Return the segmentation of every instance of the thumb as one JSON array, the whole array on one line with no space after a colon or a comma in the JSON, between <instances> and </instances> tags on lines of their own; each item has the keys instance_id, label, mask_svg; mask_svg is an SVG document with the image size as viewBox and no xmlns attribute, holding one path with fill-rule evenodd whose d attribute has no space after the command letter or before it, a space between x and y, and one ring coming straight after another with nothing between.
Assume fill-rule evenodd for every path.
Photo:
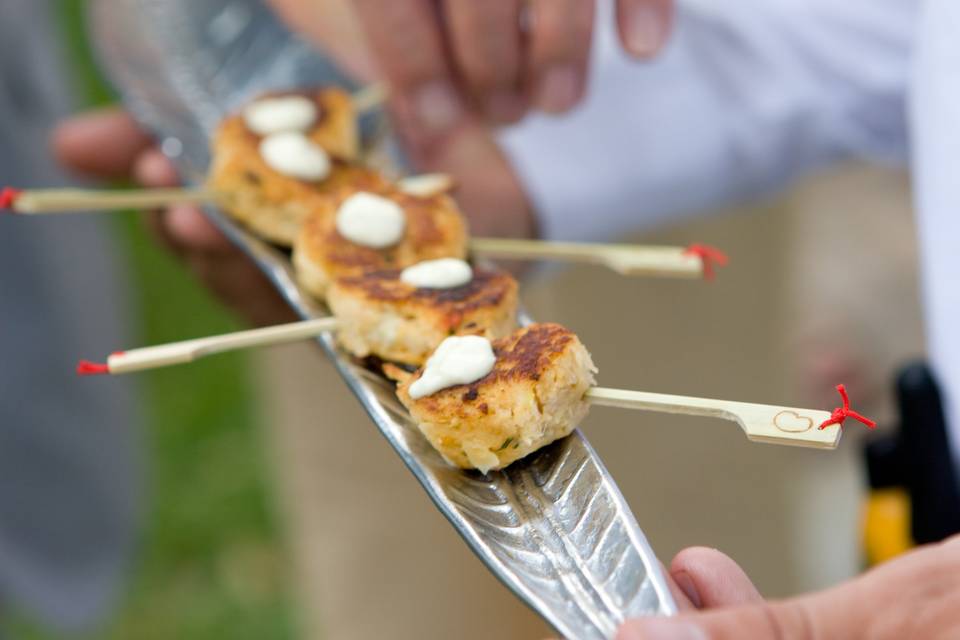
<instances>
[{"instance_id":1,"label":"thumb","mask_svg":"<svg viewBox=\"0 0 960 640\"><path fill-rule=\"evenodd\" d=\"M780 602L744 604L731 608L685 614L675 618L652 618L629 621L621 629L617 640L730 640L744 638L777 638L781 640L808 640L814 638L906 638L960 637L960 593L957 588L960 571L960 537L942 544L923 547L828 590ZM751 593L740 590L738 598Z\"/></svg>"},{"instance_id":2,"label":"thumb","mask_svg":"<svg viewBox=\"0 0 960 640\"><path fill-rule=\"evenodd\" d=\"M745 572L729 557L717 550L703 547L691 547L680 552L673 560L670 567L670 576L697 609L713 609L723 607L732 607L760 603L763 599Z\"/></svg>"},{"instance_id":3,"label":"thumb","mask_svg":"<svg viewBox=\"0 0 960 640\"><path fill-rule=\"evenodd\" d=\"M673 618L650 618L631 621L621 628L618 640L739 640L745 638L776 638L780 640L811 640L815 638L846 638L873 637L863 633L870 618L877 620L874 603L884 600L879 594L871 594L868 584L861 578L828 590L781 601L751 603L752 596L738 606L689 613ZM878 576L879 582L884 583L883 576Z\"/></svg>"},{"instance_id":4,"label":"thumb","mask_svg":"<svg viewBox=\"0 0 960 640\"><path fill-rule=\"evenodd\" d=\"M823 626L813 619L813 610L801 600L780 603L764 604L680 616L675 618L652 618L633 620L624 625L617 636L617 640L740 640L744 638L776 638L780 640L808 640L815 637L814 630ZM854 637L853 629L847 634L842 629L830 628L829 637L845 638Z\"/></svg>"}]
</instances>

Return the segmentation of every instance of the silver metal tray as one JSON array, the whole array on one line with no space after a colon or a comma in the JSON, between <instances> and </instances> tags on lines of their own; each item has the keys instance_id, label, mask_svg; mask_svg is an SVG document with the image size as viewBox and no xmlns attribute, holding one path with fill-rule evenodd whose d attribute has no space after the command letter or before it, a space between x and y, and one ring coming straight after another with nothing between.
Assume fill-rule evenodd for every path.
<instances>
[{"instance_id":1,"label":"silver metal tray","mask_svg":"<svg viewBox=\"0 0 960 640\"><path fill-rule=\"evenodd\" d=\"M675 606L656 559L616 485L580 431L502 470L484 475L452 468L431 448L395 397L393 384L353 363L326 334L318 341L374 422L439 508L483 562L512 591L547 620L559 633L572 638L611 638L619 624L628 617L674 614ZM319 84L352 85L331 64L294 37L256 0L94 0L91 5L91 26L103 65L134 117L158 136L164 150L186 174L199 182L208 163L207 136L222 116L256 93L269 89ZM256 261L286 299L305 318L326 315L325 310L300 291L293 279L288 255L250 235L216 210L207 211L216 224ZM382 131L382 117L373 113L360 124L369 144L375 132Z\"/></svg>"}]
</instances>

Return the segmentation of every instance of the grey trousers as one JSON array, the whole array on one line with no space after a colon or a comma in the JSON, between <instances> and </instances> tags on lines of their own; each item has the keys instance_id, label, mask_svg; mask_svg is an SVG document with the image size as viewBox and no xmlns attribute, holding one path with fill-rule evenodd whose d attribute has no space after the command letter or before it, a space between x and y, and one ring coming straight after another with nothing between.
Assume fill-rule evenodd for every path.
<instances>
[{"instance_id":1,"label":"grey trousers","mask_svg":"<svg viewBox=\"0 0 960 640\"><path fill-rule=\"evenodd\" d=\"M122 380L78 379L73 372L77 357L104 354L128 342L124 288L114 247L104 221L93 216L36 217L1 216L0 221L0 609L19 609L59 630L78 630L94 625L108 612L129 559L135 531L140 481L138 455L139 422L135 415L133 389ZM47 135L55 121L70 109L69 80L57 47L58 40L46 1L3 0L0 30L0 184L24 186L64 185L68 179L60 173L48 151Z\"/></svg>"}]
</instances>

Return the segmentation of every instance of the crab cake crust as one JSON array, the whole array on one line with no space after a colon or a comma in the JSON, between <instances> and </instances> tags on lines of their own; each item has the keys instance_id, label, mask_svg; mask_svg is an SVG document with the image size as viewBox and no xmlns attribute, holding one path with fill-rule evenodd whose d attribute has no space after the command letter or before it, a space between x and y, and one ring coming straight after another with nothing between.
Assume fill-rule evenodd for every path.
<instances>
[{"instance_id":1,"label":"crab cake crust","mask_svg":"<svg viewBox=\"0 0 960 640\"><path fill-rule=\"evenodd\" d=\"M418 288L400 280L401 270L373 272L364 275L337 279L327 291L327 303L341 324L336 336L341 345L357 357L375 355L384 360L420 366L445 338L452 335L482 335L492 340L506 336L515 329L518 301L518 285L513 277L502 271L475 269L472 280L463 286L447 289Z\"/></svg>"},{"instance_id":2,"label":"crab cake crust","mask_svg":"<svg viewBox=\"0 0 960 640\"><path fill-rule=\"evenodd\" d=\"M332 159L331 174L321 182L309 182L281 174L266 164L259 152L260 137L248 129L241 113L229 116L219 126L212 139L211 148L212 159L207 186L218 193L225 210L232 216L269 241L286 246L292 244L304 220L319 202L346 185L375 188L386 181L375 172L352 164L358 154L358 137L356 119L350 96L340 89L322 89L311 92L286 92L269 94L263 97L286 95L302 95L316 101L320 111L319 119L305 135L326 150Z\"/></svg>"},{"instance_id":3,"label":"crab cake crust","mask_svg":"<svg viewBox=\"0 0 960 640\"><path fill-rule=\"evenodd\" d=\"M449 462L461 468L476 468L483 472L504 467L552 442L569 434L586 414L589 406L583 395L594 383L595 368L588 351L573 332L557 324L532 324L492 343L497 360L492 372L475 383L448 388L414 401L409 394L409 387L423 372L419 372L399 385L398 397L407 408L427 439Z\"/></svg>"},{"instance_id":4,"label":"crab cake crust","mask_svg":"<svg viewBox=\"0 0 960 640\"><path fill-rule=\"evenodd\" d=\"M378 188L344 188L337 196L320 204L304 223L294 245L293 262L299 282L306 291L320 299L325 297L329 286L337 278L359 276L370 272L404 268L422 261L443 258L466 258L468 235L465 221L453 199L443 194L421 197L405 194L391 185L384 185ZM384 249L376 249L355 244L342 236L336 229L336 217L339 206L349 197L359 191L365 191L390 199L401 207L405 214L406 224L403 238L396 244Z\"/></svg>"}]
</instances>

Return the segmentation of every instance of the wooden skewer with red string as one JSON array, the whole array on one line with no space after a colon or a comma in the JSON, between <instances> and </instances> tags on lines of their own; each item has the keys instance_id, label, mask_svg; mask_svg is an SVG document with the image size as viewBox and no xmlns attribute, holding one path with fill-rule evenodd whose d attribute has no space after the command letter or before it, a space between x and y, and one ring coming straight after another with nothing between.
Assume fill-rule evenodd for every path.
<instances>
[{"instance_id":1,"label":"wooden skewer with red string","mask_svg":"<svg viewBox=\"0 0 960 640\"><path fill-rule=\"evenodd\" d=\"M312 338L337 328L337 320L331 317L323 318L249 330L126 351L115 352L108 357L106 363L98 363L82 360L78 363L77 370L78 375L123 374L192 362L206 356L241 349L280 344Z\"/></svg>"},{"instance_id":2,"label":"wooden skewer with red string","mask_svg":"<svg viewBox=\"0 0 960 640\"><path fill-rule=\"evenodd\" d=\"M838 445L845 420L851 418L860 422L871 429L875 428L875 422L850 409L849 400L844 385L838 385L837 389L841 396L843 405L831 412L790 407L615 389L595 388L588 390L586 397L593 405L718 418L736 422L743 430L750 441L824 449L834 449Z\"/></svg>"},{"instance_id":3,"label":"wooden skewer with red string","mask_svg":"<svg viewBox=\"0 0 960 640\"><path fill-rule=\"evenodd\" d=\"M841 435L841 428L846 418L852 418L873 429L876 423L851 409L845 388L840 384L837 388L844 405L831 412L790 407L595 387L586 392L586 398L592 405L718 418L738 423L751 441L827 449L836 448ZM191 362L206 356L234 350L278 344L310 338L337 329L337 319L323 318L150 347L111 354L105 363L79 362L76 372L81 375L124 374Z\"/></svg>"},{"instance_id":4,"label":"wooden skewer with red string","mask_svg":"<svg viewBox=\"0 0 960 640\"><path fill-rule=\"evenodd\" d=\"M623 244L583 243L498 238L473 238L470 242L471 253L495 259L564 261L600 265L626 276L655 276L685 278L713 278L715 265L725 265L729 259L721 252L711 246L696 244L686 247L651 246ZM0 192L0 209L27 215L84 211L146 209L178 204L216 203L222 199L216 191L199 188L181 188L122 190L46 189L38 190L18 190L7 187ZM453 184L452 179L444 174L428 174L400 179L397 184L401 190L415 195L426 196L451 190Z\"/></svg>"},{"instance_id":5,"label":"wooden skewer with red string","mask_svg":"<svg viewBox=\"0 0 960 640\"><path fill-rule=\"evenodd\" d=\"M216 204L223 201L223 194L207 188L187 188L181 187L163 188L106 190L63 188L41 189L19 189L7 186L0 190L0 212L7 211L23 215L58 214L98 211L152 209L178 204ZM445 174L424 174L402 178L397 181L397 186L404 192L425 197L453 189L453 179Z\"/></svg>"},{"instance_id":6,"label":"wooden skewer with red string","mask_svg":"<svg viewBox=\"0 0 960 640\"><path fill-rule=\"evenodd\" d=\"M23 214L66 213L102 210L158 208L175 204L202 204L218 201L218 194L212 190L175 188L104 191L73 189L21 190L7 187L0 190L0 211L10 210ZM388 96L387 87L381 83L373 83L356 91L350 99L357 114L364 114L383 104Z\"/></svg>"}]
</instances>

